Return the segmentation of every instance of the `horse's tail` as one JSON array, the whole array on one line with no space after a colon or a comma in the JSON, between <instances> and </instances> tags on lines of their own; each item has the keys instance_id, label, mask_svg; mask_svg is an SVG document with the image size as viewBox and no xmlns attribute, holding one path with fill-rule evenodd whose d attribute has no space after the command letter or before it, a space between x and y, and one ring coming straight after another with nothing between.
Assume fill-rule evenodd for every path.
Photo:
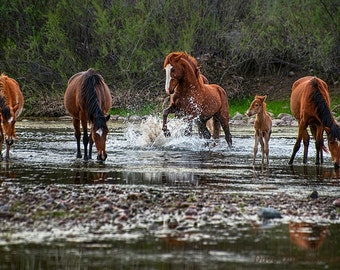
<instances>
[{"instance_id":1,"label":"horse's tail","mask_svg":"<svg viewBox=\"0 0 340 270\"><path fill-rule=\"evenodd\" d=\"M89 120L93 123L94 119L94 116L98 114L103 114L99 106L98 99L96 91L96 87L101 85L102 83L102 77L96 72L92 69L90 69L84 74L84 78L82 86L82 93L87 109L87 115Z\"/></svg>"},{"instance_id":2,"label":"horse's tail","mask_svg":"<svg viewBox=\"0 0 340 270\"><path fill-rule=\"evenodd\" d=\"M323 126L327 128L329 131L330 137L340 139L340 128L336 123L329 107L325 99L320 90L321 84L315 76L311 81L312 86L313 88L312 99L315 105L316 109L317 116L318 116ZM327 89L325 89L327 93L328 95Z\"/></svg>"}]
</instances>

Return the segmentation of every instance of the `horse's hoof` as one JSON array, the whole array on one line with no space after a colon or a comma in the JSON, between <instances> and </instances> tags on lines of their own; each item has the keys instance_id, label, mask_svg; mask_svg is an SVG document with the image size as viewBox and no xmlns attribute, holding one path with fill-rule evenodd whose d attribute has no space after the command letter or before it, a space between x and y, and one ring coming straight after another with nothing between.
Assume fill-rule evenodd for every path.
<instances>
[{"instance_id":1,"label":"horse's hoof","mask_svg":"<svg viewBox=\"0 0 340 270\"><path fill-rule=\"evenodd\" d=\"M165 137L170 137L171 135L170 131L168 130L164 130L163 132Z\"/></svg>"}]
</instances>

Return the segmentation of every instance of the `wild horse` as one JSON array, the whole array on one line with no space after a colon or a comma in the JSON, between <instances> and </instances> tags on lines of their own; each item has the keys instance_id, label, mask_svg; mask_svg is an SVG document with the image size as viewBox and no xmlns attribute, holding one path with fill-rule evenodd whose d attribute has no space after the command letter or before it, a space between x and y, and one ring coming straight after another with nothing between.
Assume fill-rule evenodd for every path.
<instances>
[{"instance_id":1,"label":"wild horse","mask_svg":"<svg viewBox=\"0 0 340 270\"><path fill-rule=\"evenodd\" d=\"M69 79L67 88L64 97L64 104L67 111L73 118L73 123L77 145L77 158L81 158L80 141L81 134L80 127L80 122L83 130L84 160L91 159L92 153L92 147L94 142L97 149L97 160L101 161L105 161L107 157L106 148L106 139L108 132L108 128L106 123L109 119L109 115L105 116L111 107L112 105L112 99L110 91L102 76L91 68L86 71L80 72L74 75ZM88 136L88 123L91 124L90 136ZM89 151L86 150L89 143Z\"/></svg>"},{"instance_id":2,"label":"wild horse","mask_svg":"<svg viewBox=\"0 0 340 270\"><path fill-rule=\"evenodd\" d=\"M13 143L17 138L15 131L15 125L17 117L19 117L23 109L24 102L24 98L18 83L13 79L1 73L0 78L0 118L1 122L0 135L0 152L1 154L3 142L6 142L6 148L5 159L9 159L10 148ZM3 160L2 153L0 159Z\"/></svg>"},{"instance_id":3,"label":"wild horse","mask_svg":"<svg viewBox=\"0 0 340 270\"><path fill-rule=\"evenodd\" d=\"M303 140L304 148L303 163L307 163L308 148L310 139L307 128L309 126L313 137L315 138L316 154L316 164L323 163L323 150L327 151L324 145L323 132L326 131L328 141L328 145L335 168L339 168L340 162L340 128L335 121L330 109L330 101L327 84L322 80L318 78L310 76L306 76L294 82L290 99L290 105L292 113L297 120L299 125L298 130L298 134L289 163L292 164L296 154L300 148L301 140Z\"/></svg>"},{"instance_id":4,"label":"wild horse","mask_svg":"<svg viewBox=\"0 0 340 270\"><path fill-rule=\"evenodd\" d=\"M212 136L206 126L206 122L212 117L214 121L213 139L217 139L219 136L220 126L222 126L225 134L225 139L230 147L232 144L232 139L229 128L229 113L228 96L223 88L215 84L205 84L201 75L196 61L189 61L187 53L181 52L174 52L165 57L164 66L166 73L166 80L165 89L167 93L172 94L171 103L169 108L163 111L163 131L165 136L169 136L170 132L167 127L167 118L169 113L179 111L183 112L190 120L198 119L198 130L200 137L208 139Z\"/></svg>"},{"instance_id":5,"label":"wild horse","mask_svg":"<svg viewBox=\"0 0 340 270\"><path fill-rule=\"evenodd\" d=\"M270 116L266 110L266 105L265 101L268 96L262 96L256 95L249 108L246 113L247 117L248 116L256 115L254 126L255 131L254 138L255 139L254 148L253 164L255 164L256 155L258 150L258 145L260 142L262 154L262 167L264 164L264 157L266 154L266 161L267 167L269 164L269 142L272 130L272 121Z\"/></svg>"}]
</instances>

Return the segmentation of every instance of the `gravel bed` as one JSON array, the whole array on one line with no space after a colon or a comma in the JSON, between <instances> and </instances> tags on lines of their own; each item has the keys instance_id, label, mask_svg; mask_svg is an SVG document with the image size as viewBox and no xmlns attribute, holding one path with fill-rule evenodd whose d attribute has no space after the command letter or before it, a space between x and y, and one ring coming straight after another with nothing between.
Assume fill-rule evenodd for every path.
<instances>
[{"instance_id":1,"label":"gravel bed","mask_svg":"<svg viewBox=\"0 0 340 270\"><path fill-rule=\"evenodd\" d=\"M216 226L225 227L229 226L250 225L262 226L266 224L289 223L289 221L296 221L328 224L335 223L340 223L339 199L332 197L322 197L316 194L303 198L281 193L265 194L240 194L225 191L221 188L182 186L158 186L101 184L87 185L21 185L4 182L0 184L0 245L28 241L33 242L62 240L77 241L111 238L132 237L142 237L149 234L161 237L165 234L189 232L196 235ZM272 218L270 210L280 214L280 218Z\"/></svg>"}]
</instances>

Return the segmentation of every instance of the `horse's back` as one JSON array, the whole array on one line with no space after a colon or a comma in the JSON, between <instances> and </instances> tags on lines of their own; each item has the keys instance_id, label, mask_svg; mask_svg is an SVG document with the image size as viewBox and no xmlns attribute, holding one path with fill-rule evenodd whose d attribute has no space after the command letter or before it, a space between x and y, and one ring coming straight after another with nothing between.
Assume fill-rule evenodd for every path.
<instances>
[{"instance_id":1,"label":"horse's back","mask_svg":"<svg viewBox=\"0 0 340 270\"><path fill-rule=\"evenodd\" d=\"M85 80L93 76L98 76L98 80L95 86L97 98L100 107L104 114L108 112L112 105L112 99L110 90L101 75L92 69L91 68L86 71L79 72L73 75L68 81L68 85L65 91L64 98L64 105L67 112L73 116L78 116L80 112L82 107L84 107L85 101L83 100L84 96L81 92L83 88L83 84Z\"/></svg>"},{"instance_id":2,"label":"horse's back","mask_svg":"<svg viewBox=\"0 0 340 270\"><path fill-rule=\"evenodd\" d=\"M17 118L21 113L23 109L24 102L24 98L19 85L17 81L14 79L2 74L1 76L2 86L2 94L5 95L6 99L8 105L12 107L18 106L15 114L16 114Z\"/></svg>"},{"instance_id":3,"label":"horse's back","mask_svg":"<svg viewBox=\"0 0 340 270\"><path fill-rule=\"evenodd\" d=\"M299 120L300 119L310 112L311 115L314 115L314 111L315 107L314 103L312 101L312 96L315 89L314 87L318 87L321 94L325 100L328 106L330 105L330 101L328 91L328 87L326 83L322 80L318 78L311 76L307 76L299 79L293 83L291 96L290 99L290 105L291 111L295 118Z\"/></svg>"}]
</instances>

